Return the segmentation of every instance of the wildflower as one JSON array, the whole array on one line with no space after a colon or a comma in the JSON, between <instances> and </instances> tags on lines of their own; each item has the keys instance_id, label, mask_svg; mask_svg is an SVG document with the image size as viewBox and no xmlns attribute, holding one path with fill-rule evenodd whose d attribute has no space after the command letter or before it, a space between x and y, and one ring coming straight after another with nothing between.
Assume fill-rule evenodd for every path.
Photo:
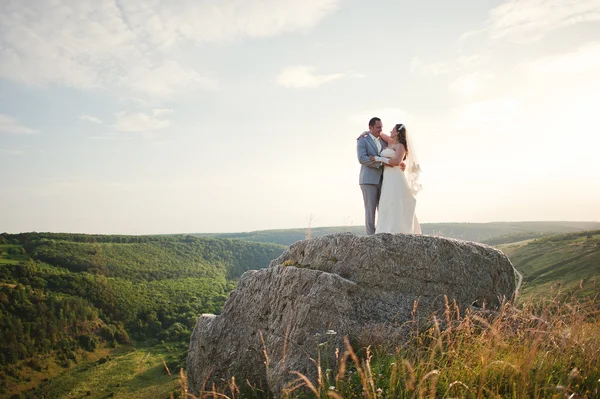
<instances>
[{"instance_id":1,"label":"wildflower","mask_svg":"<svg viewBox=\"0 0 600 399\"><path fill-rule=\"evenodd\" d=\"M329 335L336 335L337 333L333 330L329 329L331 330L326 330L328 331L324 334Z\"/></svg>"}]
</instances>

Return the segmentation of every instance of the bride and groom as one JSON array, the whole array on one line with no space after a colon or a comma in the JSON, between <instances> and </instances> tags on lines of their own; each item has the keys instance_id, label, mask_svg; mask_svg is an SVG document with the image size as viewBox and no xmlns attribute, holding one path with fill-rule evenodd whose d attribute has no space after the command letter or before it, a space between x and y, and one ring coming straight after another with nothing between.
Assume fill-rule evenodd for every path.
<instances>
[{"instance_id":1,"label":"bride and groom","mask_svg":"<svg viewBox=\"0 0 600 399\"><path fill-rule=\"evenodd\" d=\"M369 122L369 131L359 136L357 143L357 155L361 166L359 182L363 195L365 210L365 221L367 234L386 233L398 233L421 234L421 229L415 213L416 203L415 195L421 187L417 180L421 171L413 149L408 139L406 127L402 124L395 125L389 136L382 133L382 123L380 118L374 117ZM377 224L375 224L376 209L378 211Z\"/></svg>"}]
</instances>

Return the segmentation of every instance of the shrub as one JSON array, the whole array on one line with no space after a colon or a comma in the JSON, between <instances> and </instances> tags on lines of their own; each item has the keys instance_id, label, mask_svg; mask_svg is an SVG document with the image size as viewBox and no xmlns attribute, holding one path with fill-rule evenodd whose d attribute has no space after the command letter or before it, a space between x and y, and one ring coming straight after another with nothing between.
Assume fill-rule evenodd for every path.
<instances>
[{"instance_id":1,"label":"shrub","mask_svg":"<svg viewBox=\"0 0 600 399\"><path fill-rule=\"evenodd\" d=\"M91 334L86 334L88 335L83 335L79 336L79 346L83 349L89 352L93 352L97 347L99 342L98 339L95 335Z\"/></svg>"}]
</instances>

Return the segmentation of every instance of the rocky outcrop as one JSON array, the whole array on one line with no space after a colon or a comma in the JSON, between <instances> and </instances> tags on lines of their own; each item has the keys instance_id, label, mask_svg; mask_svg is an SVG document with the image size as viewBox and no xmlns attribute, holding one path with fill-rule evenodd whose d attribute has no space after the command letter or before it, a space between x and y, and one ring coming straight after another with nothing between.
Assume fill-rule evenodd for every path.
<instances>
[{"instance_id":1,"label":"rocky outcrop","mask_svg":"<svg viewBox=\"0 0 600 399\"><path fill-rule=\"evenodd\" d=\"M426 315L444 308L444 296L462 308L473 306L498 307L504 298L509 299L515 291L515 272L508 258L499 251L485 245L431 236L378 234L374 236L359 236L343 233L297 242L265 269L246 272L242 277L237 288L227 300L222 315L204 315L198 321L191 338L187 364L189 391L196 394L205 383L221 386L234 375L237 381L247 381L278 396L281 391L295 376L289 371L298 371L313 377L316 368L312 358L330 362L334 348L343 349L343 336L353 339L370 334L371 330L384 328L399 331L404 323L411 319L415 301L419 315Z\"/></svg>"}]
</instances>

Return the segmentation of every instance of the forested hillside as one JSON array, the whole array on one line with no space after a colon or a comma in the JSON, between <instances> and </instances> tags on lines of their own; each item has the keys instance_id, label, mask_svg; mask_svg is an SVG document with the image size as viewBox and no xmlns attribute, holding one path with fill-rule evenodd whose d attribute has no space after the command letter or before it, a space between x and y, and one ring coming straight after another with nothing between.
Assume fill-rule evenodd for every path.
<instances>
[{"instance_id":1,"label":"forested hillside","mask_svg":"<svg viewBox=\"0 0 600 399\"><path fill-rule=\"evenodd\" d=\"M0 393L7 388L11 375L15 380L19 377L10 366L28 359L27 366L40 368L35 356L51 354L65 366L76 359L77 351L93 351L102 342L114 346L136 340L154 339L186 341L199 315L203 313L218 313L230 291L234 289L237 279L245 271L264 267L284 250L284 246L235 240L179 236L115 236L68 234L25 233L27 234L0 234Z\"/></svg>"}]
</instances>

